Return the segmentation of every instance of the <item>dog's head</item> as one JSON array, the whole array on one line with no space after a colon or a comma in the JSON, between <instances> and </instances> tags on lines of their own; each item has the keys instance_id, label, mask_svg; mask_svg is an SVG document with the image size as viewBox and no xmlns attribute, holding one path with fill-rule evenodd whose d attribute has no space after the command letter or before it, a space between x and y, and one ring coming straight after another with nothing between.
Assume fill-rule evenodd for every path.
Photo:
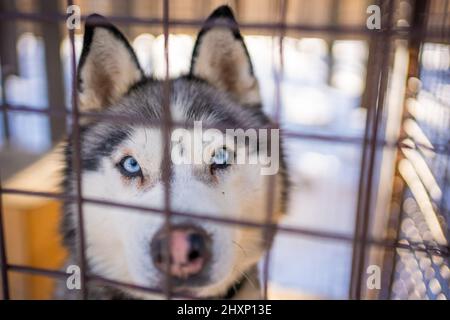
<instances>
[{"instance_id":1,"label":"dog's head","mask_svg":"<svg viewBox=\"0 0 450 320\"><path fill-rule=\"evenodd\" d=\"M276 223L284 209L286 186L278 138L270 129L272 125L262 112L258 85L247 50L232 13L228 7L219 7L208 19L199 34L195 45L189 74L166 82L145 77L134 52L122 34L113 26L99 16L91 16L86 23L83 49L79 65L79 98L81 110L103 115L83 122L81 130L81 169L83 197L131 205L135 208L107 205L90 201L83 202L83 211L87 259L90 272L112 279L149 287L164 287L165 273L169 272L175 290L186 291L199 297L221 296L258 262L268 245L264 228L251 226L251 223L266 223L268 216ZM75 253L77 234L77 207L72 203L66 205L63 229L66 243ZM69 142L65 187L67 192L74 194L76 190L76 174L71 171L73 148ZM164 123L164 107L169 105L174 128L166 135L160 124ZM170 233L165 226L165 208L168 203L172 212L170 220ZM263 163L262 158L277 163L274 171L265 174L264 169L273 164ZM245 226L234 225L230 220L243 220L250 223ZM206 216L229 221L222 223L194 215ZM127 293L137 297L147 297L134 291ZM165 185L164 173L168 173L170 183ZM260 157L266 150L268 158ZM268 197L274 198L268 205ZM143 208L154 208L154 212Z\"/></svg>"}]
</instances>

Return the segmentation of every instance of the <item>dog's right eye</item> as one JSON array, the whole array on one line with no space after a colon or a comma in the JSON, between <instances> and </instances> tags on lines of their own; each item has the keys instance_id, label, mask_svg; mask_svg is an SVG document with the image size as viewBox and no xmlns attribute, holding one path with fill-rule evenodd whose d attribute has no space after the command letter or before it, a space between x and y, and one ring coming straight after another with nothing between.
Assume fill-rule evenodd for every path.
<instances>
[{"instance_id":1,"label":"dog's right eye","mask_svg":"<svg viewBox=\"0 0 450 320\"><path fill-rule=\"evenodd\" d=\"M214 174L217 170L221 170L225 169L230 166L232 155L232 153L224 147L222 147L214 152L214 153L211 160L210 169L211 174Z\"/></svg>"},{"instance_id":2,"label":"dog's right eye","mask_svg":"<svg viewBox=\"0 0 450 320\"><path fill-rule=\"evenodd\" d=\"M132 178L135 177L142 176L142 172L141 168L139 164L135 158L131 156L125 156L117 165L120 171L124 176Z\"/></svg>"}]
</instances>

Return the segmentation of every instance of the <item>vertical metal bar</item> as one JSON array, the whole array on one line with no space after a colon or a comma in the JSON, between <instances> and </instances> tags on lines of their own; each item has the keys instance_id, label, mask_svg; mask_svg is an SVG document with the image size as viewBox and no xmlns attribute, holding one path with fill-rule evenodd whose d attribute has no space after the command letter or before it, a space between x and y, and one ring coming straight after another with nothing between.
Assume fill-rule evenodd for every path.
<instances>
[{"instance_id":1,"label":"vertical metal bar","mask_svg":"<svg viewBox=\"0 0 450 320\"><path fill-rule=\"evenodd\" d=\"M134 1L115 1L109 5L111 5L112 16L113 15L129 17L133 15L133 9ZM136 36L135 35L131 33L132 28L130 27L134 24L127 23L122 26L121 27L121 32L126 35L127 38L132 39Z\"/></svg>"},{"instance_id":2,"label":"vertical metal bar","mask_svg":"<svg viewBox=\"0 0 450 320\"><path fill-rule=\"evenodd\" d=\"M359 259L358 255L360 243L360 236L359 231L362 218L362 206L366 200L365 198L367 194L366 187L367 186L366 179L366 166L368 150L368 144L370 132L370 127L372 126L373 110L374 106L371 104L367 104L367 111L362 149L360 169L360 174L358 186L358 194L354 233L351 276L351 281L349 287L349 299L356 299L355 286L355 278L357 275L355 272ZM376 39L372 41L372 44L377 43L375 46L378 46L378 41ZM370 91L376 90L373 88L369 88ZM371 83L375 83L375 81L371 81Z\"/></svg>"},{"instance_id":3,"label":"vertical metal bar","mask_svg":"<svg viewBox=\"0 0 450 320\"><path fill-rule=\"evenodd\" d=\"M8 113L9 112L5 109L2 110L3 134L6 146L9 142L11 137L11 130L9 126ZM6 77L5 66L1 65L0 82L1 87L2 103L6 105L6 96L5 81L4 81Z\"/></svg>"},{"instance_id":4,"label":"vertical metal bar","mask_svg":"<svg viewBox=\"0 0 450 320\"><path fill-rule=\"evenodd\" d=\"M63 71L60 54L60 45L62 41L62 38L59 21L45 21L41 23L45 49L45 56L46 78L47 85L48 107L56 112L64 108L65 104L64 86L63 75ZM58 142L66 132L66 122L56 118L57 117L49 117L51 137L53 143ZM42 14L59 14L59 0L39 0L39 9Z\"/></svg>"},{"instance_id":5,"label":"vertical metal bar","mask_svg":"<svg viewBox=\"0 0 450 320\"><path fill-rule=\"evenodd\" d=\"M3 197L1 175L0 171L0 279L2 286L2 296L3 300L9 300L9 290L8 267L8 262L6 254L6 241L3 206ZM9 23L11 22L4 21L0 23L0 46L1 50L0 55L2 66L1 64L0 82L2 99L2 103L5 104L6 100L5 78L6 72L5 67L8 67L4 60L8 61L5 57L11 49L3 45L10 43L10 38L6 32L5 24ZM5 141L7 143L9 142L10 134L8 118L8 113L6 109L3 109L3 129ZM9 2L0 3L0 12L4 11L6 5L13 6L13 1L7 1ZM13 44L16 38L13 37Z\"/></svg>"},{"instance_id":6,"label":"vertical metal bar","mask_svg":"<svg viewBox=\"0 0 450 320\"><path fill-rule=\"evenodd\" d=\"M16 46L17 35L16 20L4 20L0 20L0 50L1 72L0 76L1 86L1 95L3 104L7 102L7 98L5 84L7 76L17 73L18 66L16 51L10 49ZM10 140L10 126L8 118L8 113L4 108L2 112L3 118L2 120L3 124L4 139L7 144ZM0 13L15 12L15 3L11 0L0 1Z\"/></svg>"},{"instance_id":7,"label":"vertical metal bar","mask_svg":"<svg viewBox=\"0 0 450 320\"><path fill-rule=\"evenodd\" d=\"M10 128L8 116L8 113L6 109L2 109L2 114L3 130L5 143L7 146L10 140ZM1 91L2 103L5 104L7 103L7 98L5 85L7 74L7 70L4 69L9 67L6 65L2 65L0 77L1 77L0 82L1 80Z\"/></svg>"},{"instance_id":8,"label":"vertical metal bar","mask_svg":"<svg viewBox=\"0 0 450 320\"><path fill-rule=\"evenodd\" d=\"M162 166L162 178L164 185L164 204L165 222L164 227L167 234L170 235L171 229L171 203L170 199L171 185L171 169L172 171L170 152L170 137L172 122L170 106L170 96L171 86L169 76L169 0L164 0L163 5L163 23L164 45L165 73L164 85L163 89L164 95L162 117L163 115L162 129L164 145L164 150ZM165 274L165 286L164 290L167 299L171 299L171 291L172 281L170 273L170 259L166 259ZM166 256L170 258L170 248L168 244L165 249L167 251Z\"/></svg>"},{"instance_id":9,"label":"vertical metal bar","mask_svg":"<svg viewBox=\"0 0 450 320\"><path fill-rule=\"evenodd\" d=\"M85 253L85 239L83 213L82 181L81 172L81 144L79 122L79 114L77 94L77 65L75 45L75 32L73 28L68 28L71 48L72 83L72 132L73 154L73 159L72 163L74 167L74 171L76 179L76 194L77 216L78 221L77 226L78 235L77 239L78 243L78 261L80 269L81 283L81 298L86 300L87 296L86 268L87 268ZM69 6L73 5L73 0L67 0L67 5Z\"/></svg>"},{"instance_id":10,"label":"vertical metal bar","mask_svg":"<svg viewBox=\"0 0 450 320\"><path fill-rule=\"evenodd\" d=\"M372 191L377 150L379 130L381 131L384 107L384 101L387 87L389 71L389 59L391 48L391 42L392 40L390 36L384 37L383 36L382 51L380 52L381 58L381 68L377 97L376 108L374 109L375 115L375 121L372 125L371 143L369 152L370 156L368 165L367 188L366 202L364 203L361 238L361 244L359 247L359 260L357 266L357 278L355 296L358 299L363 299L362 284L365 273L364 269L365 265L368 233L373 192ZM391 27L392 18L394 11L394 0L388 0L386 6L388 10L386 22L387 24L387 31L390 31Z\"/></svg>"},{"instance_id":11,"label":"vertical metal bar","mask_svg":"<svg viewBox=\"0 0 450 320\"><path fill-rule=\"evenodd\" d=\"M387 87L388 77L388 72L391 37L385 33L377 34L377 49L382 51L377 52L377 57L380 57L380 61L381 68L373 84L376 85L372 90L377 90L375 95L372 96L374 104L370 103L367 115L362 159L361 166L359 186L359 192L363 192L358 195L357 213L355 227L355 237L353 249L352 266L352 273L350 289L350 297L354 299L362 299L362 283L364 275L364 269L366 256L367 236L370 219L374 173L376 159L378 134L382 123L384 104L385 91ZM394 7L394 0L386 0L384 3L388 9L387 18L385 23L387 23L387 30L383 30L389 32L391 27L391 19ZM368 144L370 141L370 150Z\"/></svg>"},{"instance_id":12,"label":"vertical metal bar","mask_svg":"<svg viewBox=\"0 0 450 320\"><path fill-rule=\"evenodd\" d=\"M362 209L367 193L365 189L367 185L366 180L367 155L368 151L368 143L370 136L370 129L372 125L374 114L375 105L373 104L376 94L377 72L367 73L367 74L365 93L363 95L362 107L365 107L367 110L364 133L364 137L361 145L362 150L360 168L360 174L358 186L358 195L356 213L353 245L351 281L349 287L349 299L356 299L355 288L355 284L357 275L355 274L356 266L359 260L358 249L360 245L359 240L360 237L359 232L362 216L361 218ZM371 36L369 43L369 48L372 53L369 57L369 60L372 56L373 60L367 62L374 66L377 65L379 54L379 40L376 34ZM381 4L378 0L377 5Z\"/></svg>"},{"instance_id":13,"label":"vertical metal bar","mask_svg":"<svg viewBox=\"0 0 450 320\"><path fill-rule=\"evenodd\" d=\"M16 47L17 39L17 21L14 19L5 19L0 21L0 40L1 38L0 54L2 65L8 65L10 70L9 69L8 73L17 73L18 69L18 59L16 50L11 49ZM9 14L7 13L14 14L16 11L16 5L14 0L2 0L0 3L0 12L2 13Z\"/></svg>"},{"instance_id":14,"label":"vertical metal bar","mask_svg":"<svg viewBox=\"0 0 450 320\"><path fill-rule=\"evenodd\" d=\"M327 69L328 67L327 74L327 84L332 86L333 67L335 63L332 50L335 40L331 37L328 36L325 41L327 45ZM341 7L341 3L337 0L333 0L329 8L328 17L329 22L333 27L339 23L339 16Z\"/></svg>"},{"instance_id":15,"label":"vertical metal bar","mask_svg":"<svg viewBox=\"0 0 450 320\"><path fill-rule=\"evenodd\" d=\"M8 265L6 251L6 247L4 219L3 203L2 202L3 198L1 178L0 174L0 275L2 286L2 296L4 300L9 300L9 287L8 270Z\"/></svg>"},{"instance_id":16,"label":"vertical metal bar","mask_svg":"<svg viewBox=\"0 0 450 320\"><path fill-rule=\"evenodd\" d=\"M276 226L273 225L272 219L274 207L274 199L277 175L271 175L269 178L269 182L267 190L266 219L266 226L264 230L264 238L268 246L266 256L265 254L263 265L263 297L266 301L268 297L268 283L272 241L275 232ZM274 118L275 126L271 126L271 129L279 129L281 106L281 85L284 61L283 60L283 41L285 34L286 16L287 12L288 0L280 0L279 10L280 16L280 24L281 24L278 47L279 50L278 55L279 60L278 63L278 69L275 68L275 64L274 62L275 84L275 105Z\"/></svg>"}]
</instances>

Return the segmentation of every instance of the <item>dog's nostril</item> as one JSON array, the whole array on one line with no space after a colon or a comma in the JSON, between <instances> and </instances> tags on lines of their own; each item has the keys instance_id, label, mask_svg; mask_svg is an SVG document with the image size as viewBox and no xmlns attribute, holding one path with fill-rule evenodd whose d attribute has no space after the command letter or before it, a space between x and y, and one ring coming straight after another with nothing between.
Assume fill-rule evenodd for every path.
<instances>
[{"instance_id":1,"label":"dog's nostril","mask_svg":"<svg viewBox=\"0 0 450 320\"><path fill-rule=\"evenodd\" d=\"M201 256L199 251L195 250L191 250L191 251L188 256L188 260L191 261L192 261L200 257Z\"/></svg>"},{"instance_id":2,"label":"dog's nostril","mask_svg":"<svg viewBox=\"0 0 450 320\"><path fill-rule=\"evenodd\" d=\"M192 261L203 256L205 249L205 240L203 235L197 233L193 233L189 235L189 240L190 248L188 256L188 261Z\"/></svg>"}]
</instances>

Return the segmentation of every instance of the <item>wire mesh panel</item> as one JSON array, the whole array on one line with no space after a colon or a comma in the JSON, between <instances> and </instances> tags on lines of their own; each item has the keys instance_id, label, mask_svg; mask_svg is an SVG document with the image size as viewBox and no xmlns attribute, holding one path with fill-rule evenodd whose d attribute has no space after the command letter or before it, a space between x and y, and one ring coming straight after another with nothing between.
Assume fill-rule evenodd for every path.
<instances>
[{"instance_id":1,"label":"wire mesh panel","mask_svg":"<svg viewBox=\"0 0 450 320\"><path fill-rule=\"evenodd\" d=\"M424 43L420 48L418 65L419 73L417 78L413 77L409 78L409 86L411 90L411 96L406 102L407 116L404 122L404 126L407 137L405 143L414 143L420 139L437 151L426 152L423 148L416 151L403 150L404 157L399 164L399 171L408 186L403 195L399 236L399 242L406 243L413 241L418 243L427 242L437 244L446 244L448 240L449 203L448 184L449 157L448 152L449 127L450 122L448 104L448 91L444 89L449 83L449 68L444 61L448 58L449 46L442 43ZM396 255L394 281L392 287L392 297L396 299L449 299L449 258L423 253L409 253L398 251ZM448 24L448 4L445 4L444 15L437 18L444 25ZM443 30L442 35L445 39L448 35L448 31ZM431 52L435 55L432 59Z\"/></svg>"},{"instance_id":2,"label":"wire mesh panel","mask_svg":"<svg viewBox=\"0 0 450 320\"><path fill-rule=\"evenodd\" d=\"M144 28L162 36L158 38L148 34L138 36L133 44L147 47L146 40L161 44L160 68L162 105L160 119L152 123L139 117L81 110L78 93L80 84L77 66L81 50L80 31L68 27L66 45L68 61L67 107L52 104L63 104L61 95L48 99L48 108L40 108L12 102L3 94L2 106L5 136L9 138L9 115L17 113L38 114L49 118L53 141L68 124L72 154L67 155L74 182L72 194L8 187L1 183L0 250L2 297L9 300L11 293L11 274L26 274L53 278L63 281L68 277L67 272L13 262L8 251L5 218L8 209L2 203L6 196L22 196L57 200L73 208L76 225L76 264L81 270L81 290L77 291L77 298L87 299L91 288L106 286L151 294L162 294L168 299L176 297L199 298L174 291L176 281L170 274L170 259L164 265L164 281L158 286L151 287L98 274L89 264L85 210L88 206L127 210L132 214L136 213L161 217L164 231L170 235L177 231L172 221L182 218L214 224L216 228L262 230L267 250L260 264L262 298L268 299L271 283L276 277L273 259L278 256L280 237L287 236L312 242L311 250L317 250L317 244L332 244L330 251L344 253L346 260L338 264L342 269L341 286L334 297L355 299L372 298L406 299L410 298L449 299L449 251L450 165L449 160L450 90L449 1L377 1L373 10L379 9L380 27L368 28L367 14L370 3L358 0L359 11L338 1L316 2L326 10L321 11L308 1L263 1L261 5L270 18L252 17L251 13L257 1L237 1L233 3L243 33L250 32L258 36L245 38L250 49L246 54L257 60L260 55L270 56L270 65L262 95L267 95L265 110L272 119L268 129L279 130L286 145L298 143L298 153L311 152L287 172L299 170L301 183L291 176L290 202L295 204L303 190L309 189L307 175L326 167L326 163L343 163L340 172L351 168L352 192L338 195L339 187L322 190L310 205L315 210L332 210L341 202L347 203L335 218L336 224L311 218L309 222L300 215L275 225L273 213L277 205L277 175L270 175L268 180L262 221L213 215L206 211L195 212L173 208L173 165L162 165L160 175L163 187L162 207L153 207L140 203L125 203L93 197L84 191L82 153L84 146L82 126L86 121L101 120L119 126L134 125L160 127L162 139L162 163L171 164L171 134L175 128L191 126L177 122L177 115L172 113L174 83L171 79L172 65L180 62L171 58L171 42L175 34L202 27L211 28L210 21L197 20L196 3L186 7L179 1L162 0L149 3L129 2L152 11L151 17L132 16L133 7L121 2L120 10L111 6L104 9L106 18L124 28L128 34L139 34ZM349 130L347 122L334 127L315 114L306 114L294 120L301 108L289 111L286 107L292 94L304 85L289 68L297 57L313 56L322 51L318 65L325 65L322 78L327 85L350 90L345 84L353 84L357 73L360 85L352 87L359 93L353 96L358 112L348 113L358 118L359 129ZM67 13L26 10L12 10L6 6L0 13L0 19L9 22L23 21L43 24L53 23L60 29L70 17ZM382 253L377 263L383 266L383 288L374 294L368 293L367 281L371 258L368 252L374 248ZM349 49L359 52L358 67L352 78L340 81L349 62L341 63ZM405 98L400 98L401 103L393 103L388 93L395 85L395 78L406 90ZM328 148L349 149L324 158L311 151L320 144ZM387 133L393 110L403 115L395 126L400 133L393 138ZM408 52L410 58L403 61L408 74L400 73L395 65L402 50ZM77 5L89 11L90 1L68 1L60 7L65 8ZM381 196L388 188L390 208L380 211ZM322 105L314 99L323 96L308 91L312 106ZM318 18L305 16L301 9L312 9ZM59 73L62 66L57 66L46 70ZM297 277L309 278L308 274L299 270ZM166 244L164 256L171 256L170 248ZM237 28L226 20L222 27ZM338 228L338 220L346 221L345 227ZM356 42L352 43L339 43L340 38ZM377 232L372 232L373 225L381 225ZM326 207L329 198L337 203ZM54 43L46 46L47 50L56 48ZM81 20L86 22L87 16L82 11ZM5 91L5 77L2 77L2 90ZM136 60L146 58L138 53ZM392 169L386 177L386 166ZM264 44L264 35L271 40ZM308 121L315 123L316 127L308 125ZM216 0L208 4L216 7ZM309 41L299 42L304 36ZM317 172L312 181L322 174ZM293 100L300 105L306 102ZM339 112L327 109L330 114Z\"/></svg>"}]
</instances>

